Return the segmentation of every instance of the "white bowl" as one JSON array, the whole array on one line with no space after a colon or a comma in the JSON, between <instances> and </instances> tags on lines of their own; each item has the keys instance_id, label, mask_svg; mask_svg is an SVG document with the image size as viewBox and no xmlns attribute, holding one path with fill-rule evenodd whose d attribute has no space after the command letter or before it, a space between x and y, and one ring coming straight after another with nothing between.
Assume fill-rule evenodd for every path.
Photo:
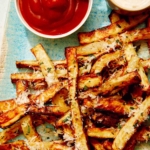
<instances>
[{"instance_id":1,"label":"white bowl","mask_svg":"<svg viewBox=\"0 0 150 150\"><path fill-rule=\"evenodd\" d=\"M20 0L15 0L15 5L16 11L18 15L18 16L25 27L33 33L41 37L54 39L66 37L66 36L70 35L76 31L84 24L88 17L90 13L92 8L93 0L89 0L88 8L86 13L82 20L81 21L76 27L65 33L58 35L50 35L41 33L37 31L30 26L29 25L26 21L22 15L21 10L20 12L20 8L18 2Z\"/></svg>"},{"instance_id":2,"label":"white bowl","mask_svg":"<svg viewBox=\"0 0 150 150\"><path fill-rule=\"evenodd\" d=\"M120 14L127 15L136 15L141 14L141 13L150 11L150 0L144 0L146 1L138 0L134 1L130 0L106 0L109 6L115 11ZM132 2L133 4L130 3Z\"/></svg>"}]
</instances>

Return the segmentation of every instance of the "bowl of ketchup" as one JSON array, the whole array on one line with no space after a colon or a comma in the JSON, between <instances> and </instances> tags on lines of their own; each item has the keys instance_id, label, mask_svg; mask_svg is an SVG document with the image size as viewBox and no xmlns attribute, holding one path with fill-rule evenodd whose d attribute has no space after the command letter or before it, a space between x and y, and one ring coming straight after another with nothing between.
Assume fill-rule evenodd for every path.
<instances>
[{"instance_id":1,"label":"bowl of ketchup","mask_svg":"<svg viewBox=\"0 0 150 150\"><path fill-rule=\"evenodd\" d=\"M47 38L60 38L65 37L75 32L76 31L84 24L88 17L92 8L93 0L15 0L15 5L17 13L21 21L25 26L28 29L35 34L42 37Z\"/></svg>"}]
</instances>

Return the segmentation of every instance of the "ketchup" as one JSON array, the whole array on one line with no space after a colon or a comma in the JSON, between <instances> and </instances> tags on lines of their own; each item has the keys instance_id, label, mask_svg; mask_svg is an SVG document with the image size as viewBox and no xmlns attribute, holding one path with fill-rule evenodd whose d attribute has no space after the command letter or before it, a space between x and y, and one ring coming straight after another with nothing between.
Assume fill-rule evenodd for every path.
<instances>
[{"instance_id":1,"label":"ketchup","mask_svg":"<svg viewBox=\"0 0 150 150\"><path fill-rule=\"evenodd\" d=\"M51 35L57 35L65 33L69 31L79 24L81 20L82 20L86 13L88 8L88 0L19 0L19 5L22 15L28 24L30 26L36 30L37 31L44 34Z\"/></svg>"}]
</instances>

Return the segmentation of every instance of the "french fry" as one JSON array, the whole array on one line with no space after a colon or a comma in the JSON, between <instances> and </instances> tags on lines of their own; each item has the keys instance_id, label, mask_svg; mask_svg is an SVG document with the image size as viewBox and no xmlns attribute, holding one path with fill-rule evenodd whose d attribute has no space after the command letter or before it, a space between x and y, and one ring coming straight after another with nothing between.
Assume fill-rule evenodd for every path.
<instances>
[{"instance_id":1,"label":"french fry","mask_svg":"<svg viewBox=\"0 0 150 150\"><path fill-rule=\"evenodd\" d=\"M16 64L17 68L30 68L36 70L40 70L39 64L37 60L23 60L21 61L16 61ZM59 60L61 61L57 60L54 60L52 61L55 67L57 67L57 65L66 65L66 60Z\"/></svg>"},{"instance_id":2,"label":"french fry","mask_svg":"<svg viewBox=\"0 0 150 150\"><path fill-rule=\"evenodd\" d=\"M78 100L76 98L76 89L77 83L78 67L76 53L76 49L74 48L67 48L65 54L66 54L67 62L68 75L69 79L68 81L69 87L69 91L68 95L70 100L71 100L71 108L72 124L74 128L75 144L75 148L80 149L88 150L87 141L86 137L84 132L83 125L81 118L80 108L79 107Z\"/></svg>"},{"instance_id":3,"label":"french fry","mask_svg":"<svg viewBox=\"0 0 150 150\"><path fill-rule=\"evenodd\" d=\"M126 45L124 49L125 53L126 61L127 59L128 63L127 70L125 71L129 72L137 70L141 78L141 85L144 91L147 91L149 88L150 87L149 82L147 75L146 75L143 67L141 63L140 62L139 57L138 57L134 48L132 44L127 44L129 45Z\"/></svg>"},{"instance_id":4,"label":"french fry","mask_svg":"<svg viewBox=\"0 0 150 150\"><path fill-rule=\"evenodd\" d=\"M34 142L38 142L42 141L40 137L33 126L31 118L29 115L26 115L23 119L22 117L21 124L22 129L24 136L28 139L26 140Z\"/></svg>"},{"instance_id":5,"label":"french fry","mask_svg":"<svg viewBox=\"0 0 150 150\"><path fill-rule=\"evenodd\" d=\"M20 121L18 122L17 122L8 128L4 130L1 132L0 133L0 144L3 144L7 142L7 141L12 139L19 135L21 132L22 134L22 130Z\"/></svg>"},{"instance_id":6,"label":"french fry","mask_svg":"<svg viewBox=\"0 0 150 150\"><path fill-rule=\"evenodd\" d=\"M30 82L32 82L41 81L39 82L43 81L44 83L45 79L41 72L37 72L39 73L17 73L11 74L11 80L14 84L17 80L24 80Z\"/></svg>"},{"instance_id":7,"label":"french fry","mask_svg":"<svg viewBox=\"0 0 150 150\"><path fill-rule=\"evenodd\" d=\"M77 55L82 55L82 56L94 54L99 53L99 55L102 55L115 50L116 47L122 47L125 42L126 44L132 42L141 40L148 39L150 38L149 34L150 30L150 28L145 28L143 29L137 29L129 31L127 31L123 33L116 35L115 36L111 38L107 38L104 40L100 40L99 42L95 42L80 46L75 47L77 50Z\"/></svg>"},{"instance_id":8,"label":"french fry","mask_svg":"<svg viewBox=\"0 0 150 150\"><path fill-rule=\"evenodd\" d=\"M101 85L102 83L102 77L94 75L90 74L92 75L86 75L88 76L84 75L86 76L81 76L78 80L78 89L85 90L89 89L87 88L97 87Z\"/></svg>"},{"instance_id":9,"label":"french fry","mask_svg":"<svg viewBox=\"0 0 150 150\"><path fill-rule=\"evenodd\" d=\"M93 98L95 98L98 94L105 95L109 94L110 95L117 93L118 91L126 86L136 83L139 83L141 79L140 78L139 73L138 75L137 71L134 71L118 77L117 79L116 76L113 76L113 77L109 79L100 86L100 87L87 90L88 91L80 92L79 94L79 98L81 99L88 98L89 96Z\"/></svg>"},{"instance_id":10,"label":"french fry","mask_svg":"<svg viewBox=\"0 0 150 150\"><path fill-rule=\"evenodd\" d=\"M138 128L142 122L143 123L147 118L149 113L150 101L150 97L148 96L141 104L140 106L139 104L139 107L133 115L126 123L121 129L117 135L114 141L113 142L112 148L116 150L122 150L125 146L125 145L127 142L136 131L137 130L137 126Z\"/></svg>"},{"instance_id":11,"label":"french fry","mask_svg":"<svg viewBox=\"0 0 150 150\"><path fill-rule=\"evenodd\" d=\"M64 88L60 90L52 99L52 103L57 106L59 107L62 112L66 112L70 110L70 105L69 107L66 103L66 99L68 98L68 90Z\"/></svg>"},{"instance_id":12,"label":"french fry","mask_svg":"<svg viewBox=\"0 0 150 150\"><path fill-rule=\"evenodd\" d=\"M125 65L126 62L124 56L124 51L120 50L110 53L106 54L102 56L98 59L96 61L92 67L91 72L92 73L96 73L94 74L101 73L101 71L102 71L104 67L109 66L109 63L112 61L118 61L119 64L121 62L120 66L121 65ZM124 61L119 61L119 59L123 60Z\"/></svg>"},{"instance_id":13,"label":"french fry","mask_svg":"<svg viewBox=\"0 0 150 150\"><path fill-rule=\"evenodd\" d=\"M127 104L125 100L120 99L116 99L116 98L112 96L113 97L103 98L98 98L95 100L93 100L97 102L95 103L94 104L94 108L100 110L98 109L102 110L109 111L120 114L121 115L129 115L131 111L132 110L137 108L137 106L132 104Z\"/></svg>"},{"instance_id":14,"label":"french fry","mask_svg":"<svg viewBox=\"0 0 150 150\"><path fill-rule=\"evenodd\" d=\"M27 86L28 86L26 81L20 80L19 79L16 83L16 93L17 97L22 94L22 93L27 91Z\"/></svg>"},{"instance_id":15,"label":"french fry","mask_svg":"<svg viewBox=\"0 0 150 150\"><path fill-rule=\"evenodd\" d=\"M88 128L87 130L87 134L89 137L98 138L104 139L111 138L109 139L113 138L112 139L116 137L119 131L118 129L112 128Z\"/></svg>"},{"instance_id":16,"label":"french fry","mask_svg":"<svg viewBox=\"0 0 150 150\"><path fill-rule=\"evenodd\" d=\"M18 120L23 116L24 116L25 112L26 113L28 106L25 104L21 104L23 105L20 105L13 109L4 113L0 114L0 127L4 128L12 124Z\"/></svg>"},{"instance_id":17,"label":"french fry","mask_svg":"<svg viewBox=\"0 0 150 150\"><path fill-rule=\"evenodd\" d=\"M58 83L53 84L45 90L45 91L38 95L33 99L32 100L33 103L39 105L39 107L43 107L44 103L45 103L53 97L55 96L55 94L63 88L61 83L58 82Z\"/></svg>"},{"instance_id":18,"label":"french fry","mask_svg":"<svg viewBox=\"0 0 150 150\"><path fill-rule=\"evenodd\" d=\"M0 113L5 113L10 110L13 109L15 109L17 105L14 99L9 99L11 100L6 100L0 101Z\"/></svg>"},{"instance_id":19,"label":"french fry","mask_svg":"<svg viewBox=\"0 0 150 150\"><path fill-rule=\"evenodd\" d=\"M41 44L36 45L34 48L31 49L32 52L35 56L41 69L42 73L45 78L46 81L49 87L51 85L54 83L58 82L57 74L56 74L54 65L53 63L47 54L45 50Z\"/></svg>"},{"instance_id":20,"label":"french fry","mask_svg":"<svg viewBox=\"0 0 150 150\"><path fill-rule=\"evenodd\" d=\"M29 107L29 112L32 113L42 114L46 114L60 116L64 115L66 112L67 111L61 108L63 107L57 106L46 106L39 108L36 107L38 106L32 105Z\"/></svg>"},{"instance_id":21,"label":"french fry","mask_svg":"<svg viewBox=\"0 0 150 150\"><path fill-rule=\"evenodd\" d=\"M147 14L141 14L140 16L130 17L128 19L124 19L118 20L119 21L113 23L106 27L102 28L86 33L79 33L78 36L80 44L85 44L99 41L100 40L117 34L120 33L124 32L134 27L145 20L149 15Z\"/></svg>"}]
</instances>

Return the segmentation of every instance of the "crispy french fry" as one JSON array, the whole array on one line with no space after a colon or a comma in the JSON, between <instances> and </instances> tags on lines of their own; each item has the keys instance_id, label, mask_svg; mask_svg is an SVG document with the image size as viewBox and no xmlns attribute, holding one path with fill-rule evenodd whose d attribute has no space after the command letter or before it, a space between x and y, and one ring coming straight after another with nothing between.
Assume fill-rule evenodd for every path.
<instances>
[{"instance_id":1,"label":"crispy french fry","mask_svg":"<svg viewBox=\"0 0 150 150\"><path fill-rule=\"evenodd\" d=\"M39 64L37 60L23 60L21 61L16 61L16 66L19 68L31 68L36 70L36 67L38 71L40 69ZM57 66L58 65L66 65L66 60L54 60L53 63L56 68Z\"/></svg>"},{"instance_id":2,"label":"crispy french fry","mask_svg":"<svg viewBox=\"0 0 150 150\"><path fill-rule=\"evenodd\" d=\"M145 28L143 29L137 29L129 31L127 31L121 34L115 36L111 38L108 38L104 40L100 40L99 42L90 43L82 46L78 46L76 47L77 51L77 55L85 55L83 56L88 55L99 53L99 55L102 55L115 50L116 47L122 47L125 42L126 44L132 42L140 40L149 39L150 37L150 28Z\"/></svg>"},{"instance_id":3,"label":"crispy french fry","mask_svg":"<svg viewBox=\"0 0 150 150\"><path fill-rule=\"evenodd\" d=\"M140 16L130 17L128 19L124 19L118 20L119 21L113 23L106 27L102 28L86 33L79 33L78 36L80 44L85 44L95 42L108 37L111 36L116 35L116 34L124 32L134 27L145 20L149 15L150 14L141 14Z\"/></svg>"},{"instance_id":4,"label":"crispy french fry","mask_svg":"<svg viewBox=\"0 0 150 150\"><path fill-rule=\"evenodd\" d=\"M98 138L104 139L111 138L115 138L117 135L119 131L118 129L112 128L88 128L87 130L87 134L89 137Z\"/></svg>"},{"instance_id":5,"label":"crispy french fry","mask_svg":"<svg viewBox=\"0 0 150 150\"><path fill-rule=\"evenodd\" d=\"M52 99L52 103L55 105L59 107L62 112L66 112L70 110L70 105L69 107L66 103L66 99L68 98L68 90L64 88L58 92Z\"/></svg>"},{"instance_id":6,"label":"crispy french fry","mask_svg":"<svg viewBox=\"0 0 150 150\"><path fill-rule=\"evenodd\" d=\"M71 108L72 124L74 128L75 144L75 148L79 149L77 150L83 150L81 149L88 150L87 141L84 131L82 122L81 117L80 109L79 107L78 100L76 98L76 91L78 70L77 58L76 53L76 49L74 48L67 48L65 54L66 52L67 64L68 73L69 81L68 80L69 87L69 91L68 95L70 100L71 100Z\"/></svg>"},{"instance_id":7,"label":"crispy french fry","mask_svg":"<svg viewBox=\"0 0 150 150\"><path fill-rule=\"evenodd\" d=\"M21 104L23 105L19 105L15 108L11 110L4 113L0 114L0 125L3 129L4 128L12 124L18 120L26 113L28 106L25 104Z\"/></svg>"},{"instance_id":8,"label":"crispy french fry","mask_svg":"<svg viewBox=\"0 0 150 150\"><path fill-rule=\"evenodd\" d=\"M24 80L30 82L34 82L38 81L43 82L45 81L45 79L41 72L36 73L38 72L34 73L17 73L11 74L11 80L14 84L17 80Z\"/></svg>"},{"instance_id":9,"label":"crispy french fry","mask_svg":"<svg viewBox=\"0 0 150 150\"><path fill-rule=\"evenodd\" d=\"M45 78L46 81L49 87L51 85L54 83L58 82L57 74L56 74L54 65L53 63L47 54L44 48L41 44L36 45L34 48L31 49L32 52L35 56L41 69L42 73Z\"/></svg>"},{"instance_id":10,"label":"crispy french fry","mask_svg":"<svg viewBox=\"0 0 150 150\"><path fill-rule=\"evenodd\" d=\"M17 96L21 95L22 93L27 91L27 86L28 86L26 81L20 80L19 79L16 83L16 90Z\"/></svg>"},{"instance_id":11,"label":"crispy french fry","mask_svg":"<svg viewBox=\"0 0 150 150\"><path fill-rule=\"evenodd\" d=\"M3 144L7 142L7 141L12 139L19 135L21 132L22 134L22 130L20 121L17 122L8 128L4 130L1 132L0 133L0 144Z\"/></svg>"},{"instance_id":12,"label":"crispy french fry","mask_svg":"<svg viewBox=\"0 0 150 150\"><path fill-rule=\"evenodd\" d=\"M38 142L42 141L40 137L36 131L32 123L31 117L28 115L26 115L23 119L22 117L21 124L22 129L24 136L28 139L26 140L34 142Z\"/></svg>"},{"instance_id":13,"label":"crispy french fry","mask_svg":"<svg viewBox=\"0 0 150 150\"><path fill-rule=\"evenodd\" d=\"M121 129L117 135L114 141L112 147L114 148L112 149L118 150L122 150L125 146L125 145L127 142L136 131L137 130L137 126L138 128L142 122L143 123L147 118L149 113L150 103L150 96L148 96L139 106L139 107L135 112L133 115L126 123Z\"/></svg>"},{"instance_id":14,"label":"crispy french fry","mask_svg":"<svg viewBox=\"0 0 150 150\"><path fill-rule=\"evenodd\" d=\"M113 77L109 79L100 86L101 87L90 89L84 92L80 92L79 94L79 98L81 99L88 98L88 97L95 98L98 94L105 95L109 95L107 94L111 95L117 93L118 91L126 86L136 83L139 83L141 79L140 78L139 73L138 75L137 71L134 71L118 77L117 79L116 76L113 76Z\"/></svg>"},{"instance_id":15,"label":"crispy french fry","mask_svg":"<svg viewBox=\"0 0 150 150\"><path fill-rule=\"evenodd\" d=\"M57 106L46 106L39 108L37 106L33 105L32 104L29 108L29 112L33 113L42 114L46 114L60 116L64 115L66 112L67 111L61 108L63 107Z\"/></svg>"},{"instance_id":16,"label":"crispy french fry","mask_svg":"<svg viewBox=\"0 0 150 150\"><path fill-rule=\"evenodd\" d=\"M14 99L9 99L11 100L6 100L0 101L0 113L5 113L10 110L13 109L15 109L17 105L17 104Z\"/></svg>"},{"instance_id":17,"label":"crispy french fry","mask_svg":"<svg viewBox=\"0 0 150 150\"><path fill-rule=\"evenodd\" d=\"M139 57L138 57L134 48L132 44L127 44L129 45L126 45L124 49L125 53L126 61L127 59L128 63L127 70L125 71L129 72L137 70L141 78L141 83L140 83L144 91L147 91L148 90L150 86L149 81L147 75L146 75L143 67L141 63L140 62Z\"/></svg>"},{"instance_id":18,"label":"crispy french fry","mask_svg":"<svg viewBox=\"0 0 150 150\"><path fill-rule=\"evenodd\" d=\"M132 110L137 108L137 106L132 104L127 104L126 101L125 101L121 99L116 99L116 98L112 96L113 97L103 98L98 98L95 100L93 101L95 101L94 106L95 109L109 111L123 115L129 115L131 111Z\"/></svg>"},{"instance_id":19,"label":"crispy french fry","mask_svg":"<svg viewBox=\"0 0 150 150\"><path fill-rule=\"evenodd\" d=\"M43 107L44 103L45 103L53 97L55 96L55 94L63 88L62 84L58 82L58 83L53 84L45 90L45 91L38 95L33 99L32 100L33 104L34 103L38 105L36 106Z\"/></svg>"},{"instance_id":20,"label":"crispy french fry","mask_svg":"<svg viewBox=\"0 0 150 150\"><path fill-rule=\"evenodd\" d=\"M119 65L125 65L126 62L124 56L124 51L120 50L119 50L117 51L103 55L103 56L96 60L95 64L92 66L91 73L96 73L94 74L100 73L103 69L105 67L109 66L109 63L112 61L116 61L118 65L120 62L122 63ZM124 60L122 61L119 60L119 59Z\"/></svg>"},{"instance_id":21,"label":"crispy french fry","mask_svg":"<svg viewBox=\"0 0 150 150\"><path fill-rule=\"evenodd\" d=\"M92 75L82 76L78 79L78 89L87 90L89 88L97 87L101 85L102 83L102 78L103 77L94 75L90 74Z\"/></svg>"}]
</instances>

